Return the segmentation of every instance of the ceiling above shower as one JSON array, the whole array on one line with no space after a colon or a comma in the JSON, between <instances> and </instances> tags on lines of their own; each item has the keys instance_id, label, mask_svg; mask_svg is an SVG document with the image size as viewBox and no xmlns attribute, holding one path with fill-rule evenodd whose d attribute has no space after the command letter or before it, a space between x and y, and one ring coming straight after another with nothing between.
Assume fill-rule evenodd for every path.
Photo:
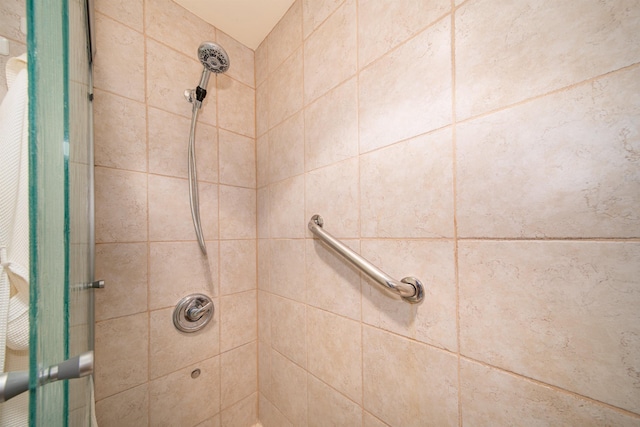
<instances>
[{"instance_id":1,"label":"ceiling above shower","mask_svg":"<svg viewBox=\"0 0 640 427\"><path fill-rule=\"evenodd\" d=\"M295 0L173 0L178 4L252 49L256 49L289 8Z\"/></svg>"}]
</instances>

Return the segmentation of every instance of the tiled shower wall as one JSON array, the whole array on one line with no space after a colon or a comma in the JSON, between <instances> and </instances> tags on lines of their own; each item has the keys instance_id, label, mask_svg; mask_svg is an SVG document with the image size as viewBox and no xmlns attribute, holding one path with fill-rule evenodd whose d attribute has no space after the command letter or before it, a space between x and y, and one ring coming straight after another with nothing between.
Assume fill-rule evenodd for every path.
<instances>
[{"instance_id":1,"label":"tiled shower wall","mask_svg":"<svg viewBox=\"0 0 640 427\"><path fill-rule=\"evenodd\" d=\"M507 425L640 426L640 240L640 8L636 0L581 1L433 0L298 0L256 52L256 88L259 362L259 417L265 427L306 426L502 426ZM326 229L397 279L416 275L428 288L422 306L388 299L311 236L306 224L315 213L323 215Z\"/></svg>"},{"instance_id":2,"label":"tiled shower wall","mask_svg":"<svg viewBox=\"0 0 640 427\"><path fill-rule=\"evenodd\" d=\"M97 1L98 54L95 71L97 273L108 285L96 295L96 397L100 425L252 425L259 399L260 419L266 427L294 425L396 426L427 425L639 425L640 248L638 127L640 66L639 7L632 1L540 2L484 0L423 2L298 0L255 54L255 84L252 52L167 0L119 2ZM200 257L190 224L185 165L190 108L181 92L196 85L201 68L194 53L200 41L216 39L230 54L233 67L212 86L198 128L199 175L209 260ZM327 229L397 278L414 275L428 286L426 302L416 307L385 297L312 238L305 225L314 212L323 215ZM194 337L180 334L171 325L171 309L180 296L197 291L214 295L217 309L213 325ZM256 221L259 323L256 333ZM189 374L199 367L201 374L195 381Z\"/></svg>"},{"instance_id":3,"label":"tiled shower wall","mask_svg":"<svg viewBox=\"0 0 640 427\"><path fill-rule=\"evenodd\" d=\"M249 426L257 419L256 234L254 52L168 0L107 1L96 1L97 52L95 70L96 275L106 281L106 288L96 292L96 410L100 426ZM232 66L228 73L211 79L197 129L196 141L203 231L207 242L208 258L201 255L190 218L187 178L187 146L192 106L183 98L183 90L197 86L202 69L197 57L197 47L204 40L218 41L229 53ZM172 310L179 299L192 293L203 293L214 297L215 319L201 331L193 334L179 333L172 324ZM193 380L191 373L199 368L200 376Z\"/></svg>"}]
</instances>

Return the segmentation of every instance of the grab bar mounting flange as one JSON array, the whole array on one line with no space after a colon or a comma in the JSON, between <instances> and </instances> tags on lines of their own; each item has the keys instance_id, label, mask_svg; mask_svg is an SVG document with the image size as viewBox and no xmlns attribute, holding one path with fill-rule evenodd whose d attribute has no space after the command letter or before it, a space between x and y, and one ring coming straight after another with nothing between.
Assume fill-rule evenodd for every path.
<instances>
[{"instance_id":1,"label":"grab bar mounting flange","mask_svg":"<svg viewBox=\"0 0 640 427\"><path fill-rule=\"evenodd\" d=\"M309 230L331 248L352 264L357 267L385 291L389 292L393 295L399 296L405 301L413 304L422 302L424 298L424 286L416 277L406 277L399 281L395 280L341 242L323 229L324 222L322 217L317 214L312 216L308 224Z\"/></svg>"}]
</instances>

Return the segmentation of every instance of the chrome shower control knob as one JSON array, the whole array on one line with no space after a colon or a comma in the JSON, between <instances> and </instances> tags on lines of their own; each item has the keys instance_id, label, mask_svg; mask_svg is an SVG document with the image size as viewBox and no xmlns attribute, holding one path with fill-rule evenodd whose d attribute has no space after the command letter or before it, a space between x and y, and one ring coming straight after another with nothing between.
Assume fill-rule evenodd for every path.
<instances>
[{"instance_id":1,"label":"chrome shower control knob","mask_svg":"<svg viewBox=\"0 0 640 427\"><path fill-rule=\"evenodd\" d=\"M176 306L173 313L173 322L175 327L182 332L195 332L201 329L212 319L214 312L214 308L213 301L207 295L201 294L193 294L181 299Z\"/></svg>"},{"instance_id":2,"label":"chrome shower control knob","mask_svg":"<svg viewBox=\"0 0 640 427\"><path fill-rule=\"evenodd\" d=\"M201 305L202 300L197 300L194 304L190 306L186 313L186 317L192 322L197 322L201 318L213 308L212 302L208 301Z\"/></svg>"}]
</instances>

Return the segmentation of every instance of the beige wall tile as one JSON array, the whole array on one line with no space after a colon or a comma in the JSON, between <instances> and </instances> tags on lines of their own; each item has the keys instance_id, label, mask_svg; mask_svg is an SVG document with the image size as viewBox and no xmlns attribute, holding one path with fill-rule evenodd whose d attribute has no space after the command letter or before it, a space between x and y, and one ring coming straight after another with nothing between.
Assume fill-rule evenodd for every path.
<instances>
[{"instance_id":1,"label":"beige wall tile","mask_svg":"<svg viewBox=\"0 0 640 427\"><path fill-rule=\"evenodd\" d=\"M218 99L218 119L220 128L228 130L253 138L255 137L255 89L237 81L223 74L218 74L216 79L217 85L216 87Z\"/></svg>"},{"instance_id":2,"label":"beige wall tile","mask_svg":"<svg viewBox=\"0 0 640 427\"><path fill-rule=\"evenodd\" d=\"M22 34L20 27L20 18L26 16L26 11L25 2L20 0L4 1L1 7L2 13L0 16L0 26L2 35L13 40L20 41L26 44L26 35Z\"/></svg>"},{"instance_id":3,"label":"beige wall tile","mask_svg":"<svg viewBox=\"0 0 640 427\"><path fill-rule=\"evenodd\" d=\"M271 345L271 294L263 291L258 291L257 297L258 299L258 334L259 340L267 344Z\"/></svg>"},{"instance_id":4,"label":"beige wall tile","mask_svg":"<svg viewBox=\"0 0 640 427\"><path fill-rule=\"evenodd\" d=\"M95 165L146 172L147 168L147 145L145 124L146 120L146 113L144 104L97 89L94 94L94 127Z\"/></svg>"},{"instance_id":5,"label":"beige wall tile","mask_svg":"<svg viewBox=\"0 0 640 427\"><path fill-rule=\"evenodd\" d=\"M365 411L364 410L363 422L363 426L366 427L387 427L388 425L383 422L369 413Z\"/></svg>"},{"instance_id":6,"label":"beige wall tile","mask_svg":"<svg viewBox=\"0 0 640 427\"><path fill-rule=\"evenodd\" d=\"M254 51L239 42L219 29L216 29L216 41L227 53L231 64L228 70L225 74L234 79L250 87L255 88L255 70Z\"/></svg>"},{"instance_id":7,"label":"beige wall tile","mask_svg":"<svg viewBox=\"0 0 640 427\"><path fill-rule=\"evenodd\" d=\"M143 35L99 13L95 13L96 27L95 38L96 48L101 54L96 54L94 66L94 87L107 91L141 102L145 101L145 70L144 39ZM128 78L121 78L124 74Z\"/></svg>"},{"instance_id":8,"label":"beige wall tile","mask_svg":"<svg viewBox=\"0 0 640 427\"><path fill-rule=\"evenodd\" d=\"M435 426L454 425L458 424L457 356L369 327L363 327L363 336L364 409L392 426L420 426L431 425Z\"/></svg>"},{"instance_id":9,"label":"beige wall tile","mask_svg":"<svg viewBox=\"0 0 640 427\"><path fill-rule=\"evenodd\" d=\"M358 4L358 37L359 41L358 50L359 63L361 68L413 36L451 10L451 4L449 0L441 0L425 2L418 2L411 0L386 0L382 1L376 0L361 0Z\"/></svg>"},{"instance_id":10,"label":"beige wall tile","mask_svg":"<svg viewBox=\"0 0 640 427\"><path fill-rule=\"evenodd\" d=\"M143 243L131 243L129 244L98 244L95 248L95 277L105 281L108 285L95 294L95 320L98 321L148 311L147 295L148 291L147 287L148 277L147 245Z\"/></svg>"},{"instance_id":11,"label":"beige wall tile","mask_svg":"<svg viewBox=\"0 0 640 427\"><path fill-rule=\"evenodd\" d=\"M217 129L202 122L197 123L195 140L197 175L198 181L206 181L215 183L219 182L219 169L218 165L220 156L219 151L219 141ZM188 168L183 166L181 170L186 172L188 177ZM187 148L188 150L188 141Z\"/></svg>"},{"instance_id":12,"label":"beige wall tile","mask_svg":"<svg viewBox=\"0 0 640 427\"><path fill-rule=\"evenodd\" d=\"M264 187L257 190L257 210L260 214L257 218L257 237L260 239L265 239L270 237L269 226L269 187Z\"/></svg>"},{"instance_id":13,"label":"beige wall tile","mask_svg":"<svg viewBox=\"0 0 640 427\"><path fill-rule=\"evenodd\" d=\"M307 375L305 370L287 359L277 352L272 350L271 365L271 373L273 404L296 426L301 426L303 427L307 425Z\"/></svg>"},{"instance_id":14,"label":"beige wall tile","mask_svg":"<svg viewBox=\"0 0 640 427\"><path fill-rule=\"evenodd\" d=\"M360 233L359 208L359 162L357 158L353 158L307 173L305 177L305 218L309 219L316 214L320 214L323 218L329 232L337 237L358 237Z\"/></svg>"},{"instance_id":15,"label":"beige wall tile","mask_svg":"<svg viewBox=\"0 0 640 427\"><path fill-rule=\"evenodd\" d=\"M460 243L460 327L461 352L465 355L631 411L640 411L640 391L629 372L640 351L640 316L637 308L640 303L637 278L640 274L640 247L637 243L589 242L469 242Z\"/></svg>"},{"instance_id":16,"label":"beige wall tile","mask_svg":"<svg viewBox=\"0 0 640 427\"><path fill-rule=\"evenodd\" d=\"M303 105L303 61L302 48L300 48L286 60L283 64L270 74L267 84L268 94L268 120L269 128L273 127L300 110Z\"/></svg>"},{"instance_id":17,"label":"beige wall tile","mask_svg":"<svg viewBox=\"0 0 640 427\"><path fill-rule=\"evenodd\" d=\"M253 342L224 353L220 356L221 362L221 408L226 409L248 397L253 397L254 406L255 408L255 396L257 384L257 342Z\"/></svg>"},{"instance_id":18,"label":"beige wall tile","mask_svg":"<svg viewBox=\"0 0 640 427\"><path fill-rule=\"evenodd\" d=\"M149 185L149 239L153 241L182 240L197 240L191 218L189 195L189 185L187 180L156 175L149 175L148 179ZM217 225L218 200L217 185L203 182L199 182L199 201L202 231L205 239L216 239L218 234Z\"/></svg>"},{"instance_id":19,"label":"beige wall tile","mask_svg":"<svg viewBox=\"0 0 640 427\"><path fill-rule=\"evenodd\" d=\"M339 7L343 0L302 0L303 16L303 30L304 38L307 38L311 33L314 30Z\"/></svg>"},{"instance_id":20,"label":"beige wall tile","mask_svg":"<svg viewBox=\"0 0 640 427\"><path fill-rule=\"evenodd\" d=\"M197 59L197 50L202 41L215 39L215 30L212 26L171 0L145 0L145 31L147 35L176 50ZM197 80L195 80L193 85L197 84ZM195 75L193 79L198 79Z\"/></svg>"},{"instance_id":21,"label":"beige wall tile","mask_svg":"<svg viewBox=\"0 0 640 427\"><path fill-rule=\"evenodd\" d=\"M311 375L308 375L308 427L362 426L362 411L361 407L317 379Z\"/></svg>"},{"instance_id":22,"label":"beige wall tile","mask_svg":"<svg viewBox=\"0 0 640 427\"><path fill-rule=\"evenodd\" d=\"M312 101L329 90L351 77L357 72L357 39L356 16L356 0L348 0L304 42L304 100L306 104Z\"/></svg>"},{"instance_id":23,"label":"beige wall tile","mask_svg":"<svg viewBox=\"0 0 640 427\"><path fill-rule=\"evenodd\" d=\"M486 1L467 2L456 14L455 32L456 46L456 107L458 120L499 108L627 66L640 61L640 34L637 30L640 13L633 0L609 1L588 0L576 5L546 0L534 3L524 2L514 3L507 0ZM494 31L497 27L508 31Z\"/></svg>"},{"instance_id":24,"label":"beige wall tile","mask_svg":"<svg viewBox=\"0 0 640 427\"><path fill-rule=\"evenodd\" d=\"M148 381L148 362L147 355L149 339L148 317L147 312L100 322L95 325L95 357L96 369L94 374L95 382L95 399L99 400L142 384Z\"/></svg>"},{"instance_id":25,"label":"beige wall tile","mask_svg":"<svg viewBox=\"0 0 640 427\"><path fill-rule=\"evenodd\" d=\"M268 82L265 81L258 86L256 90L256 101L255 99L256 107L256 136L263 136L269 129L269 89Z\"/></svg>"},{"instance_id":26,"label":"beige wall tile","mask_svg":"<svg viewBox=\"0 0 640 427\"><path fill-rule=\"evenodd\" d=\"M267 133L257 138L256 143L256 176L257 174L256 184L259 189L269 184L269 164L268 160L269 156L269 138ZM261 209L257 210L261 212Z\"/></svg>"},{"instance_id":27,"label":"beige wall tile","mask_svg":"<svg viewBox=\"0 0 640 427\"><path fill-rule=\"evenodd\" d=\"M359 270L352 266L341 257L321 243L318 239L307 239L306 244L305 277L307 289L307 304L359 321L361 317L361 290ZM342 242L360 254L360 242L357 240L341 239Z\"/></svg>"},{"instance_id":28,"label":"beige wall tile","mask_svg":"<svg viewBox=\"0 0 640 427\"><path fill-rule=\"evenodd\" d=\"M304 176L301 175L270 185L269 204L270 238L300 238L305 237L307 221L309 220L304 218Z\"/></svg>"},{"instance_id":29,"label":"beige wall tile","mask_svg":"<svg viewBox=\"0 0 640 427\"><path fill-rule=\"evenodd\" d=\"M309 352L308 361L308 371L343 393L355 402L362 403L362 355L361 324L314 308L309 308L307 314L308 322L307 326L308 348L314 350Z\"/></svg>"},{"instance_id":30,"label":"beige wall tile","mask_svg":"<svg viewBox=\"0 0 640 427\"><path fill-rule=\"evenodd\" d=\"M166 309L150 311L150 329L149 366L150 376L152 380L212 357L219 353L219 310L214 310L213 319L202 329L195 332L187 333L179 331L173 324L173 318L174 306ZM218 308L218 302L214 299L214 307Z\"/></svg>"},{"instance_id":31,"label":"beige wall tile","mask_svg":"<svg viewBox=\"0 0 640 427\"><path fill-rule=\"evenodd\" d=\"M214 357L175 372L167 376L156 379L150 383L150 426L170 426L195 425L210 418L220 411L220 357ZM191 372L196 369L200 369L200 375L195 379L191 377Z\"/></svg>"},{"instance_id":32,"label":"beige wall tile","mask_svg":"<svg viewBox=\"0 0 640 427\"><path fill-rule=\"evenodd\" d=\"M270 248L270 244L269 240L265 239L259 239L257 244L258 248L258 262L257 260L258 281L257 285L260 290L266 291L270 290L269 270L270 260L269 254Z\"/></svg>"},{"instance_id":33,"label":"beige wall tile","mask_svg":"<svg viewBox=\"0 0 640 427\"><path fill-rule=\"evenodd\" d=\"M300 174L304 172L304 159L305 155L304 134L304 121L302 112L299 112L275 127L271 129L268 135L268 182L273 183Z\"/></svg>"},{"instance_id":34,"label":"beige wall tile","mask_svg":"<svg viewBox=\"0 0 640 427\"><path fill-rule=\"evenodd\" d=\"M149 305L151 310L168 307L172 307L182 298L191 293L202 293L213 297L218 295L218 244L208 244L208 256L204 256L196 242L160 242L150 244L150 276L149 280L150 296Z\"/></svg>"},{"instance_id":35,"label":"beige wall tile","mask_svg":"<svg viewBox=\"0 0 640 427\"><path fill-rule=\"evenodd\" d=\"M149 399L147 383L143 385L127 390L96 402L95 410L98 424L102 427L136 427L148 425Z\"/></svg>"},{"instance_id":36,"label":"beige wall tile","mask_svg":"<svg viewBox=\"0 0 640 427\"><path fill-rule=\"evenodd\" d=\"M306 309L305 304L275 296L270 297L271 319L271 346L276 350L300 366L306 368L307 353L306 332Z\"/></svg>"},{"instance_id":37,"label":"beige wall tile","mask_svg":"<svg viewBox=\"0 0 640 427\"><path fill-rule=\"evenodd\" d=\"M134 242L147 240L147 178L146 174L96 167L95 172L95 231L97 243L110 242Z\"/></svg>"},{"instance_id":38,"label":"beige wall tile","mask_svg":"<svg viewBox=\"0 0 640 427\"><path fill-rule=\"evenodd\" d=\"M453 226L453 176L451 130L445 129L440 131L414 138L366 155L361 156L360 166L361 188L361 228L363 236L378 237L452 237L454 233Z\"/></svg>"},{"instance_id":39,"label":"beige wall tile","mask_svg":"<svg viewBox=\"0 0 640 427\"><path fill-rule=\"evenodd\" d=\"M272 350L269 344L262 341L262 336L260 336L260 340L258 342L258 389L265 397L271 398L271 354Z\"/></svg>"},{"instance_id":40,"label":"beige wall tile","mask_svg":"<svg viewBox=\"0 0 640 427\"><path fill-rule=\"evenodd\" d=\"M220 165L220 182L224 184L240 186L252 188L256 188L256 148L254 139L229 132L220 129L219 153Z\"/></svg>"},{"instance_id":41,"label":"beige wall tile","mask_svg":"<svg viewBox=\"0 0 640 427\"><path fill-rule=\"evenodd\" d=\"M451 47L450 20L445 18L421 33L368 68L359 73L359 110L360 152L365 152L448 125L452 121L451 102Z\"/></svg>"},{"instance_id":42,"label":"beige wall tile","mask_svg":"<svg viewBox=\"0 0 640 427\"><path fill-rule=\"evenodd\" d=\"M416 339L422 342L453 351L457 351L456 322L456 288L454 246L453 241L405 240L363 240L361 244L363 256L397 280L407 277L416 277L422 282L425 290L425 298L421 304L411 304L395 299L384 293L368 281L363 281L363 321L374 326Z\"/></svg>"},{"instance_id":43,"label":"beige wall tile","mask_svg":"<svg viewBox=\"0 0 640 427\"><path fill-rule=\"evenodd\" d=\"M357 79L351 79L329 92L307 107L304 112L305 168L308 171L356 156L358 152L358 108Z\"/></svg>"},{"instance_id":44,"label":"beige wall tile","mask_svg":"<svg viewBox=\"0 0 640 427\"><path fill-rule=\"evenodd\" d=\"M498 425L564 425L593 427L606 425L636 427L639 419L629 415L589 400L518 377L499 370L463 359L461 363L461 382L462 416L464 424L481 426Z\"/></svg>"},{"instance_id":45,"label":"beige wall tile","mask_svg":"<svg viewBox=\"0 0 640 427\"><path fill-rule=\"evenodd\" d=\"M637 67L520 106L461 125L457 132L457 209L457 219L461 237L627 237L640 235L640 177L637 164L639 156L633 141L638 139L637 122L640 106L630 93L640 91L640 71Z\"/></svg>"},{"instance_id":46,"label":"beige wall tile","mask_svg":"<svg viewBox=\"0 0 640 427\"><path fill-rule=\"evenodd\" d=\"M260 85L266 81L268 74L269 70L268 65L268 53L267 40L265 39L258 47L254 52L255 64L255 73L256 87L260 86Z\"/></svg>"},{"instance_id":47,"label":"beige wall tile","mask_svg":"<svg viewBox=\"0 0 640 427\"><path fill-rule=\"evenodd\" d=\"M149 172L164 175L183 178L188 178L187 162L191 120L184 117L153 108L148 108L149 144ZM202 123L198 123L196 128L195 139L197 175L199 181L218 182L218 136L215 127Z\"/></svg>"},{"instance_id":48,"label":"beige wall tile","mask_svg":"<svg viewBox=\"0 0 640 427\"><path fill-rule=\"evenodd\" d=\"M225 409L221 412L221 427L253 427L258 420L257 406L257 393L253 393L253 394L238 402L229 408Z\"/></svg>"},{"instance_id":49,"label":"beige wall tile","mask_svg":"<svg viewBox=\"0 0 640 427\"><path fill-rule=\"evenodd\" d=\"M221 418L220 414L218 414L201 423L197 424L197 426L195 427L220 427L221 425Z\"/></svg>"},{"instance_id":50,"label":"beige wall tile","mask_svg":"<svg viewBox=\"0 0 640 427\"><path fill-rule=\"evenodd\" d=\"M306 286L304 281L305 273L305 241L301 239L291 240L281 240L271 239L270 244L269 264L270 284L270 291L275 294L302 302L306 302Z\"/></svg>"},{"instance_id":51,"label":"beige wall tile","mask_svg":"<svg viewBox=\"0 0 640 427\"><path fill-rule=\"evenodd\" d=\"M293 427L293 424L283 415L281 411L277 408L268 400L261 394L259 397L259 417L260 421L264 427Z\"/></svg>"},{"instance_id":52,"label":"beige wall tile","mask_svg":"<svg viewBox=\"0 0 640 427\"><path fill-rule=\"evenodd\" d=\"M256 240L226 240L220 242L220 294L225 295L253 289L256 289Z\"/></svg>"},{"instance_id":53,"label":"beige wall tile","mask_svg":"<svg viewBox=\"0 0 640 427\"><path fill-rule=\"evenodd\" d=\"M247 189L220 185L220 212L219 217L220 239L239 239L256 238L256 193L255 189Z\"/></svg>"},{"instance_id":54,"label":"beige wall tile","mask_svg":"<svg viewBox=\"0 0 640 427\"><path fill-rule=\"evenodd\" d=\"M143 32L143 0L96 0L94 3L95 11L106 15L113 19L138 31Z\"/></svg>"},{"instance_id":55,"label":"beige wall tile","mask_svg":"<svg viewBox=\"0 0 640 427\"><path fill-rule=\"evenodd\" d=\"M295 1L279 22L276 25L266 39L268 67L269 72L272 72L290 56L302 43L302 7L300 1Z\"/></svg>"},{"instance_id":56,"label":"beige wall tile","mask_svg":"<svg viewBox=\"0 0 640 427\"><path fill-rule=\"evenodd\" d=\"M256 305L257 291L256 290L220 297L220 323L221 321L220 333L221 351L224 352L256 340L257 338L257 309Z\"/></svg>"}]
</instances>

